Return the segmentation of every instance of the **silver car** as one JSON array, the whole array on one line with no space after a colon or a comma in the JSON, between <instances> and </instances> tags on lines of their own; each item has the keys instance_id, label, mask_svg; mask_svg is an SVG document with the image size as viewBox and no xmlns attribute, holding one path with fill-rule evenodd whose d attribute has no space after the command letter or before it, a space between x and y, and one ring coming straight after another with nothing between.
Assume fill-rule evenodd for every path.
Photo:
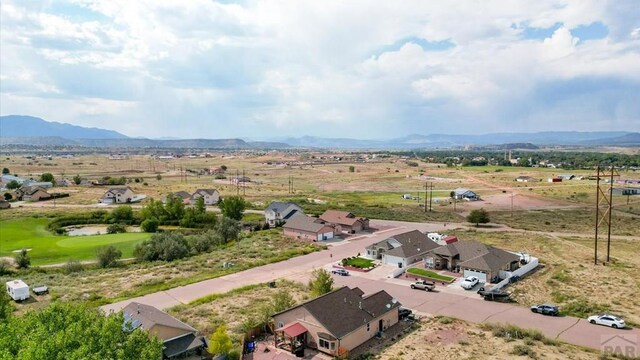
<instances>
[{"instance_id":1,"label":"silver car","mask_svg":"<svg viewBox=\"0 0 640 360\"><path fill-rule=\"evenodd\" d=\"M626 326L625 321L613 315L607 314L603 314L601 315L596 315L588 317L589 323L594 324L608 326L614 328L625 328Z\"/></svg>"}]
</instances>

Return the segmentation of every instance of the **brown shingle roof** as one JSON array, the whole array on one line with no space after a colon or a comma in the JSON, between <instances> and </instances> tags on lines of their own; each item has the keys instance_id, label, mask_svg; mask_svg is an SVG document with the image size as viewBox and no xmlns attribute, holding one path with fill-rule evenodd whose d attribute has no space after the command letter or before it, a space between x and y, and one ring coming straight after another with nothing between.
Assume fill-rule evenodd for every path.
<instances>
[{"instance_id":1,"label":"brown shingle roof","mask_svg":"<svg viewBox=\"0 0 640 360\"><path fill-rule=\"evenodd\" d=\"M454 257L457 256L459 261L458 264L462 267L488 271L497 271L505 265L514 261L518 261L520 258L518 255L487 245L475 240L462 240L446 245L441 246L433 250L432 253L444 256Z\"/></svg>"},{"instance_id":2,"label":"brown shingle roof","mask_svg":"<svg viewBox=\"0 0 640 360\"><path fill-rule=\"evenodd\" d=\"M282 228L285 228L310 232L317 233L323 229L324 227L328 227L328 225L321 223L316 223L316 218L311 217L301 214L297 214L288 219Z\"/></svg>"},{"instance_id":3,"label":"brown shingle roof","mask_svg":"<svg viewBox=\"0 0 640 360\"><path fill-rule=\"evenodd\" d=\"M358 288L351 289L347 287L343 287L334 291L302 304L293 308L303 307L323 325L331 335L339 339L352 332L385 313L395 308L400 306L400 303L394 300L386 291L382 290L369 296L363 297L363 292Z\"/></svg>"},{"instance_id":4,"label":"brown shingle roof","mask_svg":"<svg viewBox=\"0 0 640 360\"><path fill-rule=\"evenodd\" d=\"M431 240L423 233L417 230L413 230L408 232L396 235L384 240L367 248L377 248L381 247L389 250L384 253L386 254L403 258L408 258L420 254L428 252L430 250L438 248L438 244ZM393 240L394 240L401 245L394 248L393 244Z\"/></svg>"},{"instance_id":5,"label":"brown shingle roof","mask_svg":"<svg viewBox=\"0 0 640 360\"><path fill-rule=\"evenodd\" d=\"M344 211L332 210L326 210L319 218L323 221L334 224L353 226L356 222L364 220L363 218L359 218L349 212Z\"/></svg>"},{"instance_id":6,"label":"brown shingle roof","mask_svg":"<svg viewBox=\"0 0 640 360\"><path fill-rule=\"evenodd\" d=\"M186 324L166 313L152 306L147 305L135 302L130 302L123 310L125 317L125 321L130 321L133 328L141 327L147 330L151 329L153 326L158 325L184 330L186 332L190 332L197 333L196 329Z\"/></svg>"},{"instance_id":7,"label":"brown shingle roof","mask_svg":"<svg viewBox=\"0 0 640 360\"><path fill-rule=\"evenodd\" d=\"M194 193L194 195L203 193L209 195L214 195L217 190L215 189L197 189Z\"/></svg>"}]
</instances>

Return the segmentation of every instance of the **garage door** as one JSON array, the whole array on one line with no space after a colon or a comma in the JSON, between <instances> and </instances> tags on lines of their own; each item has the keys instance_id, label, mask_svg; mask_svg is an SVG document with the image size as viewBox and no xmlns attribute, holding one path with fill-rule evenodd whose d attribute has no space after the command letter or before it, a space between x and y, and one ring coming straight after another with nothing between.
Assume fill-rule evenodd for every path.
<instances>
[{"instance_id":1,"label":"garage door","mask_svg":"<svg viewBox=\"0 0 640 360\"><path fill-rule=\"evenodd\" d=\"M468 269L464 269L463 275L465 278L469 276L476 276L479 280L481 282L486 283L487 275L485 272L482 272Z\"/></svg>"},{"instance_id":2,"label":"garage door","mask_svg":"<svg viewBox=\"0 0 640 360\"><path fill-rule=\"evenodd\" d=\"M318 236L318 240L328 240L333 238L334 236L333 232L329 232L327 233L319 234Z\"/></svg>"}]
</instances>

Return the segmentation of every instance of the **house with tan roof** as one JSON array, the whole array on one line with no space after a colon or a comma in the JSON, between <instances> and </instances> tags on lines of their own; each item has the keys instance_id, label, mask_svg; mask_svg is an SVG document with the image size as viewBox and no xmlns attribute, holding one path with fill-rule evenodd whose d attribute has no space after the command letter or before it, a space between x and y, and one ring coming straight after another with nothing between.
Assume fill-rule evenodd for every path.
<instances>
[{"instance_id":1,"label":"house with tan roof","mask_svg":"<svg viewBox=\"0 0 640 360\"><path fill-rule=\"evenodd\" d=\"M148 331L150 337L156 337L163 342L163 359L180 359L195 355L204 355L207 347L206 339L198 335L198 330L162 311L152 306L147 305L135 302L132 302L123 309L124 317L124 327L133 330L140 328Z\"/></svg>"},{"instance_id":2,"label":"house with tan roof","mask_svg":"<svg viewBox=\"0 0 640 360\"><path fill-rule=\"evenodd\" d=\"M400 234L395 235L365 248L365 257L372 259L379 259L385 264L396 265L401 268L405 267L413 263L423 260L425 255L430 251L440 246L425 234L417 230L414 230Z\"/></svg>"},{"instance_id":3,"label":"house with tan roof","mask_svg":"<svg viewBox=\"0 0 640 360\"><path fill-rule=\"evenodd\" d=\"M314 241L320 241L332 239L336 235L336 230L334 226L320 222L317 222L317 218L312 217L302 214L294 214L283 226L283 234L286 236L300 239L304 239Z\"/></svg>"},{"instance_id":4,"label":"house with tan roof","mask_svg":"<svg viewBox=\"0 0 640 360\"><path fill-rule=\"evenodd\" d=\"M51 199L51 195L43 188L39 186L23 186L15 190L17 200L25 201L39 201Z\"/></svg>"},{"instance_id":5,"label":"house with tan roof","mask_svg":"<svg viewBox=\"0 0 640 360\"><path fill-rule=\"evenodd\" d=\"M297 353L306 348L312 348L333 356L348 356L348 352L352 350L378 334L383 333L398 322L398 308L402 305L384 290L365 296L362 289L343 287L331 292L276 314L272 316L275 326L275 346Z\"/></svg>"},{"instance_id":6,"label":"house with tan roof","mask_svg":"<svg viewBox=\"0 0 640 360\"><path fill-rule=\"evenodd\" d=\"M353 233L369 229L369 219L361 217L357 217L353 214L349 212L345 211L331 210L326 210L319 218L318 222L323 222L334 225L341 231L349 233Z\"/></svg>"},{"instance_id":7,"label":"house with tan roof","mask_svg":"<svg viewBox=\"0 0 640 360\"><path fill-rule=\"evenodd\" d=\"M135 194L130 187L126 186L127 187L118 187L110 188L103 196L100 200L101 203L109 204L120 203L130 203L135 196Z\"/></svg>"},{"instance_id":8,"label":"house with tan roof","mask_svg":"<svg viewBox=\"0 0 640 360\"><path fill-rule=\"evenodd\" d=\"M475 240L460 240L456 242L438 247L432 250L425 255L425 267L439 270L462 271L464 277L475 276L479 278L481 282L487 282L498 278L501 270L512 272L519 268L521 259L520 255L484 244Z\"/></svg>"}]
</instances>

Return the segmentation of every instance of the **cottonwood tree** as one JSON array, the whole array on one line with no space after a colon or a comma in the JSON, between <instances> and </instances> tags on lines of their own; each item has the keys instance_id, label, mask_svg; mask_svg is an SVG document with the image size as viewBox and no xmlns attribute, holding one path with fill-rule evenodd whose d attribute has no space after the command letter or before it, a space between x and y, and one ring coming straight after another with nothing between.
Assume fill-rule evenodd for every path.
<instances>
[{"instance_id":1,"label":"cottonwood tree","mask_svg":"<svg viewBox=\"0 0 640 360\"><path fill-rule=\"evenodd\" d=\"M329 272L324 269L320 268L313 271L310 278L309 287L312 297L317 297L330 292L333 290L334 281Z\"/></svg>"},{"instance_id":2,"label":"cottonwood tree","mask_svg":"<svg viewBox=\"0 0 640 360\"><path fill-rule=\"evenodd\" d=\"M478 227L480 223L485 224L490 222L489 214L482 208L480 209L472 210L468 216L466 218L468 222L477 224L476 225L476 227Z\"/></svg>"},{"instance_id":3,"label":"cottonwood tree","mask_svg":"<svg viewBox=\"0 0 640 360\"><path fill-rule=\"evenodd\" d=\"M244 199L238 196L232 196L222 200L218 205L224 217L240 221L242 219L244 211L247 205Z\"/></svg>"},{"instance_id":4,"label":"cottonwood tree","mask_svg":"<svg viewBox=\"0 0 640 360\"><path fill-rule=\"evenodd\" d=\"M31 311L20 317L9 316L8 321L0 321L0 359L129 359L154 360L162 358L162 343L154 337L150 337L146 331L139 329L131 330L124 326L124 317L121 312L106 316L97 309L84 304L55 302L47 308Z\"/></svg>"},{"instance_id":5,"label":"cottonwood tree","mask_svg":"<svg viewBox=\"0 0 640 360\"><path fill-rule=\"evenodd\" d=\"M116 248L112 245L98 249L97 254L98 266L102 268L113 267L117 266L117 261L121 258L122 254L120 250Z\"/></svg>"}]
</instances>

